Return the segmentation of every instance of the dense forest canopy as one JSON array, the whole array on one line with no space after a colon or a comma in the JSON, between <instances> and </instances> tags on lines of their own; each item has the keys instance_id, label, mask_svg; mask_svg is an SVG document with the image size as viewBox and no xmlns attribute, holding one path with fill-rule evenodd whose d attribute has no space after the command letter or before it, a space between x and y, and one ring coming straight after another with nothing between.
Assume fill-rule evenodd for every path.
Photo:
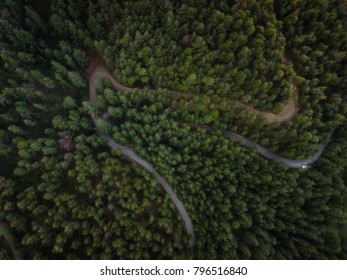
<instances>
[{"instance_id":1,"label":"dense forest canopy","mask_svg":"<svg viewBox=\"0 0 347 280\"><path fill-rule=\"evenodd\" d=\"M343 0L296 1L260 0L215 1L201 0L139 0L135 1L87 0L2 0L0 8L0 259L22 258L35 259L345 259L347 255L347 105L347 2ZM152 173L131 161L119 150L110 150L100 133L111 135L113 140L148 162L170 185L177 196L184 204L194 227L195 243L193 247L181 217L173 202ZM239 134L281 156L297 160L308 158L323 144L328 143L321 157L307 169L294 169L279 161L265 158L256 149L247 147L238 140L226 136L226 131ZM100 71L101 66L107 68L119 85L104 77L91 82L92 73ZM90 93L91 84L96 87L95 101Z\"/></svg>"}]
</instances>

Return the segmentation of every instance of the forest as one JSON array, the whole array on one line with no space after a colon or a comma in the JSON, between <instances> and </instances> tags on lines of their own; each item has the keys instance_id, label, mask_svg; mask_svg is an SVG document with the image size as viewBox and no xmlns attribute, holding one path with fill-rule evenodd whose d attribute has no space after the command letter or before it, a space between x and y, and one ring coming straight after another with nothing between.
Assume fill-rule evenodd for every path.
<instances>
[{"instance_id":1,"label":"forest","mask_svg":"<svg viewBox=\"0 0 347 280\"><path fill-rule=\"evenodd\" d=\"M347 0L218 0L135 0L1 0L0 8L0 260L13 259L347 259ZM303 161L307 159L310 165L295 169L286 161ZM260 149L276 154L277 158L267 158ZM241 137L260 146L255 147L241 141ZM321 148L321 153L316 159L310 160Z\"/></svg>"}]
</instances>

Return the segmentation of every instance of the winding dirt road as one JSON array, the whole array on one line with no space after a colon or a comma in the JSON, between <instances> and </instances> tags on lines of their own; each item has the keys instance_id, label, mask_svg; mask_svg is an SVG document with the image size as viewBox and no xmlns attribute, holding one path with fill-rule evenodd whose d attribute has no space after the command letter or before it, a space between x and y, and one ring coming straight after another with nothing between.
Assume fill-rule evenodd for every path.
<instances>
[{"instance_id":1,"label":"winding dirt road","mask_svg":"<svg viewBox=\"0 0 347 280\"><path fill-rule=\"evenodd\" d=\"M270 123L277 122L281 123L282 122L288 121L294 118L298 111L297 94L297 88L293 84L293 99L289 100L285 105L282 111L276 114L269 112L264 112L257 109L249 105L239 101L232 100L234 104L240 108L246 109L258 116L262 116ZM102 78L108 78L112 83L114 88L120 91L127 92L132 92L140 88L131 88L123 85L117 81L115 79L107 69L101 64L97 64L97 66L93 67L89 70L91 73L89 80L90 90L91 92L95 91L95 83L97 79ZM193 97L195 95L187 92L181 92L169 90L168 92L173 94L178 95L189 97ZM90 96L90 101L95 102L97 97L95 96Z\"/></svg>"},{"instance_id":2,"label":"winding dirt road","mask_svg":"<svg viewBox=\"0 0 347 280\"><path fill-rule=\"evenodd\" d=\"M97 129L98 134L105 140L107 144L112 150L117 149L122 151L123 155L131 161L141 166L153 175L159 183L167 193L172 201L179 212L185 224L186 230L191 237L190 247L193 248L195 243L195 236L192 221L183 203L177 196L173 190L171 185L159 174L149 162L143 159L137 155L134 151L127 147L122 146L114 141L110 135L104 134ZM93 72L89 80L89 90L90 100L93 105L97 106L96 98L97 99L95 83L98 78L105 77L109 77L112 82L113 86L118 90L126 91L129 92L135 89L128 88L122 85L112 78L107 70L104 68L97 67ZM109 115L105 112L101 118L107 119ZM92 116L94 121L95 125L97 120L95 116Z\"/></svg>"},{"instance_id":3,"label":"winding dirt road","mask_svg":"<svg viewBox=\"0 0 347 280\"><path fill-rule=\"evenodd\" d=\"M131 161L141 166L153 175L169 196L174 203L182 218L185 224L187 232L193 238L189 246L193 247L195 242L195 238L193 226L191 219L182 202L173 191L171 185L167 183L165 179L156 171L150 163L137 155L134 151L115 142L111 136L102 133L97 129L98 133L106 142L111 149L117 149L122 151L123 155ZM226 132L225 135L227 137L239 140L244 146L251 148L255 148L259 154L269 159L274 159L285 164L289 167L298 168L306 167L318 159L324 151L326 144L319 147L319 151L307 159L301 160L289 159L276 154L264 147L236 133ZM93 105L97 106L96 81L101 78L107 78L111 81L114 88L119 91L130 92L137 90L137 88L130 88L119 83L104 66L100 64L89 69L89 90L90 100ZM268 112L263 112L241 102L235 101L238 106L249 110L255 114L264 116L269 123L274 122L283 122L292 119L298 112L297 96L292 100L287 103L284 108L279 114L275 114ZM174 94L178 94L188 96L192 96L192 94L173 91L168 91ZM105 120L110 116L106 111L102 116ZM213 127L209 126L200 126L207 130L213 130ZM96 126L96 117L92 115L95 124ZM297 94L297 89L294 87L295 94Z\"/></svg>"},{"instance_id":4,"label":"winding dirt road","mask_svg":"<svg viewBox=\"0 0 347 280\"><path fill-rule=\"evenodd\" d=\"M297 160L284 157L274 153L262 146L236 133L228 132L224 133L227 137L240 140L243 145L250 148L255 148L259 154L269 159L274 159L285 164L289 167L294 168L301 168L311 164L320 157L326 146L324 144L319 146L319 150L309 158L301 160ZM241 102L235 101L237 106L243 108L247 109L257 115L262 115L269 123L274 122L282 122L290 120L298 113L297 95L297 89L294 85L292 90L296 93L294 99L287 102L283 110L278 115L270 112L263 112ZM136 88L130 88L121 84L117 81L114 78L106 68L100 64L91 68L91 74L89 79L90 93L90 101L96 106L96 92L95 83L98 78L108 78L112 83L113 87L117 90L125 92L132 92L138 89ZM187 96L191 96L193 94L174 91L168 91L174 94L178 94ZM211 130L213 128L209 126L200 127Z\"/></svg>"}]
</instances>

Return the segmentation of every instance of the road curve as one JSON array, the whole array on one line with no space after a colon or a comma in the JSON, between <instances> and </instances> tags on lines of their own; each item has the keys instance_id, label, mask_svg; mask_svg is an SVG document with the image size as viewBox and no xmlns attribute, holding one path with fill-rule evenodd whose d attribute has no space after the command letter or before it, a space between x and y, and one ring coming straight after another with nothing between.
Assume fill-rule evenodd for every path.
<instances>
[{"instance_id":1,"label":"road curve","mask_svg":"<svg viewBox=\"0 0 347 280\"><path fill-rule=\"evenodd\" d=\"M111 136L103 133L97 129L98 134L104 139L109 147L114 150L116 149L121 151L125 157L129 159L132 162L136 163L141 166L153 175L159 183L167 193L179 212L185 224L186 229L187 233L191 236L191 241L189 245L190 248L193 248L195 243L195 236L192 221L184 205L174 192L171 185L159 174L149 162L143 159L137 155L134 151L127 147L121 145L115 142ZM90 100L92 104L97 105L96 100L96 93L95 82L96 77L94 75L94 79L91 78L89 82L90 86ZM109 113L105 112L102 117L104 119L108 119ZM96 117L92 115L92 117L96 126ZM100 72L98 76L101 76Z\"/></svg>"},{"instance_id":2,"label":"road curve","mask_svg":"<svg viewBox=\"0 0 347 280\"><path fill-rule=\"evenodd\" d=\"M286 102L284 107L282 111L276 114L269 112L263 112L249 105L239 101L233 100L233 102L237 107L249 110L253 113L258 116L263 116L269 123L278 122L283 122L288 121L294 118L298 111L297 96L297 87L292 84L292 90L294 94L293 99ZM92 72L89 79L92 92L95 90L95 81L100 78L103 77L110 79L114 88L120 91L127 92L132 92L140 88L131 88L123 85L117 81L103 65L99 64L91 69ZM189 97L196 95L188 92L183 92L168 90L168 92L174 94ZM96 101L95 99L90 101Z\"/></svg>"},{"instance_id":3,"label":"road curve","mask_svg":"<svg viewBox=\"0 0 347 280\"><path fill-rule=\"evenodd\" d=\"M292 159L281 156L272 152L266 148L246 138L239 134L230 132L225 132L226 137L240 140L243 145L250 148L255 148L257 152L266 158L276 160L283 163L292 168L302 168L318 160L326 147L326 144L320 145L318 151L309 158L301 160ZM297 101L296 102L297 96L295 98L287 103L284 108L279 114L275 114L267 112L262 112L248 105L241 102L235 101L238 107L241 107L249 110L255 114L264 116L269 123L274 122L281 122L290 120L297 114L298 110ZM96 92L95 83L98 78L109 78L114 88L120 91L127 92L135 91L138 88L130 88L123 85L116 81L110 73L104 66L100 64L91 69L91 74L89 79L90 91L90 99L93 104L96 104ZM174 94L179 94L189 96L193 94L174 91L168 91ZM212 126L199 126L205 129L212 130ZM296 86L294 88L295 94L297 91Z\"/></svg>"},{"instance_id":4,"label":"road curve","mask_svg":"<svg viewBox=\"0 0 347 280\"><path fill-rule=\"evenodd\" d=\"M131 161L136 163L141 166L153 175L161 185L174 203L182 218L185 224L187 232L192 238L190 245L190 247L194 247L195 239L194 231L191 219L182 202L173 191L171 185L167 183L165 179L156 171L150 163L137 155L134 151L115 142L110 135L101 133L97 128L97 131L111 149L117 149L122 151L123 155ZM266 148L246 138L239 134L231 132L225 132L226 137L239 140L245 147L251 148L255 148L257 152L266 158L276 160L285 164L289 167L296 168L306 167L316 161L321 155L326 148L327 144L320 145L318 151L308 159L299 160L291 159L281 156L272 152ZM90 100L93 105L97 106L96 83L97 79L102 78L108 78L112 83L113 87L119 91L128 92L136 91L136 88L130 88L123 85L116 81L106 68L99 64L97 67L91 68L91 73L89 79L89 90ZM298 113L298 108L295 95L294 100L288 102L283 110L278 115L267 112L262 112L244 103L236 101L237 106L247 109L257 115L262 115L270 123L275 121L280 122L286 121L291 119ZM182 92L170 91L171 93L176 94L186 95L190 96L191 94ZM213 127L209 126L195 126L209 130L213 130ZM105 112L101 118L106 119L109 117L109 113ZM96 117L92 115L95 124L96 126Z\"/></svg>"},{"instance_id":5,"label":"road curve","mask_svg":"<svg viewBox=\"0 0 347 280\"><path fill-rule=\"evenodd\" d=\"M131 161L136 163L141 166L149 172L153 174L153 175L161 185L168 194L171 199L174 203L177 209L181 215L185 223L186 229L189 235L191 235L192 239L190 246L193 247L195 242L195 238L194 231L191 219L183 203L182 202L173 191L171 185L167 183L167 182L154 168L149 162L143 159L137 155L134 151L127 147L125 147L117 143L108 135L102 133L98 131L99 135L105 140L108 146L112 149L117 149L122 151L123 155Z\"/></svg>"},{"instance_id":6,"label":"road curve","mask_svg":"<svg viewBox=\"0 0 347 280\"><path fill-rule=\"evenodd\" d=\"M276 154L270 151L263 146L260 145L236 133L228 132L224 133L227 137L240 140L243 145L250 148L255 148L259 154L269 159L273 159L283 163L292 168L300 168L309 166L317 160L318 160L321 155L325 149L327 145L328 144L321 144L317 152L309 158L308 159L298 160L287 158ZM330 141L330 138L331 134L330 134L329 139Z\"/></svg>"}]
</instances>

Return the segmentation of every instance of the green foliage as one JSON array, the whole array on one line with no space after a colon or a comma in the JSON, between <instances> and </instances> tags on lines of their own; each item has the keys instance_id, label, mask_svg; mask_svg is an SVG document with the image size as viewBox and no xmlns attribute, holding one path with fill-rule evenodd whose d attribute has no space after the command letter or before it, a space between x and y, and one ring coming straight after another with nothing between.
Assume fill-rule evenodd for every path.
<instances>
[{"instance_id":1,"label":"green foliage","mask_svg":"<svg viewBox=\"0 0 347 280\"><path fill-rule=\"evenodd\" d=\"M212 85L214 83L214 79L210 77L203 77L202 80L202 82L208 86Z\"/></svg>"},{"instance_id":2,"label":"green foliage","mask_svg":"<svg viewBox=\"0 0 347 280\"><path fill-rule=\"evenodd\" d=\"M1 2L0 38L0 221L8 225L6 229L27 259L343 259L347 257L346 214L347 150L346 64L347 36L345 21L347 13L343 1L209 1L104 1L62 0L52 1L49 13L34 1L13 0ZM189 240L183 223L172 202L149 172L128 161L119 150L110 151L99 132L110 134L115 141L133 150L142 158L150 162L171 185L184 204L193 221L196 238L194 250L188 249ZM304 158L314 153L319 143L325 143L328 133L339 124L322 157L307 171L291 169L281 163L261 157L258 153L225 136L225 131L237 132L281 155L293 158ZM97 106L90 102L86 80L102 60L121 84L148 89L129 92L116 92L108 80L96 80ZM270 113L280 113L287 103L296 97L300 110L293 120L281 123L269 123L249 110L235 105L235 100ZM0 260L14 257L4 245L2 228L0 234ZM184 95L170 93L167 89L188 92ZM107 111L109 116L106 120L101 117ZM92 117L97 118L98 132ZM208 123L213 129L203 129Z\"/></svg>"},{"instance_id":3,"label":"green foliage","mask_svg":"<svg viewBox=\"0 0 347 280\"><path fill-rule=\"evenodd\" d=\"M76 104L74 100L71 96L67 96L67 98L66 96L63 102L63 107L67 109L72 109L76 107Z\"/></svg>"},{"instance_id":4,"label":"green foliage","mask_svg":"<svg viewBox=\"0 0 347 280\"><path fill-rule=\"evenodd\" d=\"M84 88L86 87L86 83L82 78L77 72L73 72L72 71L68 72L68 77L74 86L75 86L79 88Z\"/></svg>"}]
</instances>

